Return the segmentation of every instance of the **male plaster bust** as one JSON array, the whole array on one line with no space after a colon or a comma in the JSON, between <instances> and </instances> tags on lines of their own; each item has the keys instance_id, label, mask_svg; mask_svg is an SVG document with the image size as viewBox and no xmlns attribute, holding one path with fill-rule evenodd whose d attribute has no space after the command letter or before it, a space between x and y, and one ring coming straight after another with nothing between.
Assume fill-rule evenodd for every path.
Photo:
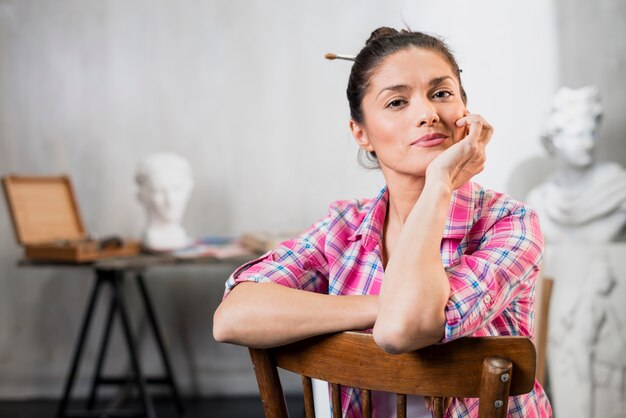
<instances>
[{"instance_id":1,"label":"male plaster bust","mask_svg":"<svg viewBox=\"0 0 626 418\"><path fill-rule=\"evenodd\" d=\"M555 165L554 171L550 178L529 192L527 201L538 213L544 236L547 242L586 243L604 243L616 240L626 224L626 172L617 163L599 162L595 161L594 154L599 124L603 113L598 92L595 87L589 86L579 89L561 88L555 96L542 140Z\"/></svg>"},{"instance_id":2,"label":"male plaster bust","mask_svg":"<svg viewBox=\"0 0 626 418\"><path fill-rule=\"evenodd\" d=\"M190 244L192 240L181 225L186 206L193 187L193 181L191 167L185 159L173 153L156 153L141 160L137 168L135 177L138 187L138 199L145 206L147 218L147 225L143 238L143 243L146 248L159 251L166 251L181 248Z\"/></svg>"}]
</instances>

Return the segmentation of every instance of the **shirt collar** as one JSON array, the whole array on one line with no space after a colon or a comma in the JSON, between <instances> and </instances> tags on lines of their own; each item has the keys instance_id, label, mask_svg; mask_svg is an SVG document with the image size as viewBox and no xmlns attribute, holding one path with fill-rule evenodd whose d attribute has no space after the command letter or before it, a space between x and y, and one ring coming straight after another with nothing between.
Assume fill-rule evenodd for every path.
<instances>
[{"instance_id":1,"label":"shirt collar","mask_svg":"<svg viewBox=\"0 0 626 418\"><path fill-rule=\"evenodd\" d=\"M469 182L453 192L449 207L443 234L443 238L457 238L462 239L467 235L473 223L473 211L474 207L473 192L474 187L473 183ZM362 240L364 247L369 250L373 250L380 240L383 231L389 197L388 189L386 185L380 192L377 197L369 202L369 208L363 220L355 232L349 238L350 241Z\"/></svg>"},{"instance_id":2,"label":"shirt collar","mask_svg":"<svg viewBox=\"0 0 626 418\"><path fill-rule=\"evenodd\" d=\"M356 230L348 239L351 241L361 240L365 248L370 251L374 249L379 242L382 235L387 210L388 194L388 190L385 185L380 192L377 197L369 201L364 207L367 211L365 216Z\"/></svg>"}]
</instances>

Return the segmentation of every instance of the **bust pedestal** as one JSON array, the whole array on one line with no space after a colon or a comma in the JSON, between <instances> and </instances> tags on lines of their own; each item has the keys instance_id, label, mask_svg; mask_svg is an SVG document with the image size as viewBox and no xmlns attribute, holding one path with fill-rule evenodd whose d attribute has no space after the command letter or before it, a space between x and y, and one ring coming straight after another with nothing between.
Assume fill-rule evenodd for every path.
<instances>
[{"instance_id":1,"label":"bust pedestal","mask_svg":"<svg viewBox=\"0 0 626 418\"><path fill-rule=\"evenodd\" d=\"M609 418L626 417L626 243L583 245L549 244L546 248L543 271L545 276L554 278L554 283L549 318L548 356L547 360L552 404L556 416L562 418Z\"/></svg>"}]
</instances>

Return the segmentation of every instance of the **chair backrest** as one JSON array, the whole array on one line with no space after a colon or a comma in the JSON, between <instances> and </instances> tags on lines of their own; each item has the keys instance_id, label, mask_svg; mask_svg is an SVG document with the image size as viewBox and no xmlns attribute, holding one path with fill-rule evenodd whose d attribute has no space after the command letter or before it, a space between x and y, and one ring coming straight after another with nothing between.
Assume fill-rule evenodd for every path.
<instances>
[{"instance_id":1,"label":"chair backrest","mask_svg":"<svg viewBox=\"0 0 626 418\"><path fill-rule=\"evenodd\" d=\"M542 277L537 281L539 282L536 300L537 306L536 305L535 330L536 339L535 340L537 352L537 364L536 377L539 383L544 386L545 382L547 363L547 351L548 331L550 304L554 279L547 277Z\"/></svg>"},{"instance_id":2,"label":"chair backrest","mask_svg":"<svg viewBox=\"0 0 626 418\"><path fill-rule=\"evenodd\" d=\"M371 417L371 390L398 393L398 418L406 416L406 394L434 397L435 417L443 417L443 397L461 397L480 398L480 417L506 417L508 397L528 393L533 389L535 374L535 349L531 341L524 337L468 337L444 344L430 346L409 353L396 355L385 353L375 342L371 334L356 332L344 332L316 337L269 349L249 349L256 375L266 417L284 418L288 415L277 367L302 375L307 418L314 418L311 377L331 383L331 400L333 408L333 417L341 417L341 403L340 384L362 389L363 417Z\"/></svg>"}]
</instances>

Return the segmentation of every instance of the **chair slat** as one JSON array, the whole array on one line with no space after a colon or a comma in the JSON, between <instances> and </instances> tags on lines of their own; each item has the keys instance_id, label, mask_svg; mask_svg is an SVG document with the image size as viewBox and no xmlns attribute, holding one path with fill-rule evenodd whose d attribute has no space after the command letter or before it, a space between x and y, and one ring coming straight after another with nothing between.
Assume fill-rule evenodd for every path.
<instances>
[{"instance_id":1,"label":"chair slat","mask_svg":"<svg viewBox=\"0 0 626 418\"><path fill-rule=\"evenodd\" d=\"M371 418L372 414L371 407L371 391L366 389L362 389L361 394L362 410L362 414L363 418Z\"/></svg>"},{"instance_id":2,"label":"chair slat","mask_svg":"<svg viewBox=\"0 0 626 418\"><path fill-rule=\"evenodd\" d=\"M433 400L433 406L434 418L443 418L444 414L444 398L442 397L434 397Z\"/></svg>"},{"instance_id":3,"label":"chair slat","mask_svg":"<svg viewBox=\"0 0 626 418\"><path fill-rule=\"evenodd\" d=\"M407 398L405 394L397 394L397 403L396 401L397 407L397 418L406 418L407 414Z\"/></svg>"},{"instance_id":4,"label":"chair slat","mask_svg":"<svg viewBox=\"0 0 626 418\"><path fill-rule=\"evenodd\" d=\"M510 360L500 357L485 357L483 364L483 368L481 378L482 382L479 405L479 418L505 418L507 415L509 394L512 377L512 372L513 366Z\"/></svg>"},{"instance_id":5,"label":"chair slat","mask_svg":"<svg viewBox=\"0 0 626 418\"><path fill-rule=\"evenodd\" d=\"M306 376L302 376L302 380L304 397L305 413L306 418L315 418L314 400L313 395L312 383L312 379Z\"/></svg>"},{"instance_id":6,"label":"chair slat","mask_svg":"<svg viewBox=\"0 0 626 418\"><path fill-rule=\"evenodd\" d=\"M341 392L340 385L336 384L331 384L331 396L332 400L333 418L342 418Z\"/></svg>"}]
</instances>

